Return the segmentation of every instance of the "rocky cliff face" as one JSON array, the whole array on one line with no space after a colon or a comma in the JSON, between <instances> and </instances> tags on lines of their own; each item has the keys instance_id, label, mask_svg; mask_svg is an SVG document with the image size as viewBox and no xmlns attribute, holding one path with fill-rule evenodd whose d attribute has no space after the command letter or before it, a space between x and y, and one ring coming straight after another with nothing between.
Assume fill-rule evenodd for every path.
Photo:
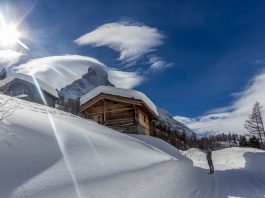
<instances>
[{"instance_id":1,"label":"rocky cliff face","mask_svg":"<svg viewBox=\"0 0 265 198\"><path fill-rule=\"evenodd\" d=\"M73 82L60 90L59 93L60 96L63 96L64 99L76 99L80 97L88 92L98 86L105 85L109 86L113 86L109 81L107 72L102 68L94 66L95 67L89 67L89 68L86 74L85 74L79 79Z\"/></svg>"}]
</instances>

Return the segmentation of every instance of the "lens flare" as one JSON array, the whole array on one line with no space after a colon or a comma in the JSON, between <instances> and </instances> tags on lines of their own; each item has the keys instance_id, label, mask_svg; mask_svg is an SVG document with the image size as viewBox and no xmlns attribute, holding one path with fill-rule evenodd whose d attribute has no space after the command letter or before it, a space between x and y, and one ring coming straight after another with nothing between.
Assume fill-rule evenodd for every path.
<instances>
[{"instance_id":1,"label":"lens flare","mask_svg":"<svg viewBox=\"0 0 265 198\"><path fill-rule=\"evenodd\" d=\"M32 76L32 78L37 89L44 104L45 104L45 108L53 131L59 147L64 161L68 171L72 180L73 184L77 197L78 198L83 198L81 193L79 185L71 165L71 161L67 153L67 151L63 140L57 128L53 118L52 115L48 109L47 104L47 102L42 91L36 78L34 77L36 76Z\"/></svg>"},{"instance_id":2,"label":"lens flare","mask_svg":"<svg viewBox=\"0 0 265 198\"><path fill-rule=\"evenodd\" d=\"M18 44L22 46L23 48L28 49L28 48L20 39L22 35L19 31L18 32L17 26L19 26L14 23L7 24L4 18L0 12L0 46L9 48L12 47L13 47Z\"/></svg>"},{"instance_id":3,"label":"lens flare","mask_svg":"<svg viewBox=\"0 0 265 198\"><path fill-rule=\"evenodd\" d=\"M16 28L16 26L12 24L13 25L5 25L1 27L0 32L0 43L5 46L13 46L17 43L18 43L20 36L20 34Z\"/></svg>"}]
</instances>

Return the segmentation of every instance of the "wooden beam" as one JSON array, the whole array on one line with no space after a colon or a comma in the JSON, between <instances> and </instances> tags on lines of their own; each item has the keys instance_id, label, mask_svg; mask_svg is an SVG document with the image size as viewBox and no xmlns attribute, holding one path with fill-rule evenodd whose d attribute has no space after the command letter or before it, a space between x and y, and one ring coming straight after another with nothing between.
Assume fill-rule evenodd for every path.
<instances>
[{"instance_id":1,"label":"wooden beam","mask_svg":"<svg viewBox=\"0 0 265 198\"><path fill-rule=\"evenodd\" d=\"M136 106L134 105L133 104L134 112L134 124L136 124L137 116Z\"/></svg>"},{"instance_id":2,"label":"wooden beam","mask_svg":"<svg viewBox=\"0 0 265 198\"><path fill-rule=\"evenodd\" d=\"M108 119L107 123L112 123L112 124L116 123L120 123L123 122L127 124L128 123L132 123L133 125L133 118L119 118L121 119L109 120ZM123 124L122 124L120 125L125 125ZM116 125L118 124L115 124Z\"/></svg>"},{"instance_id":3,"label":"wooden beam","mask_svg":"<svg viewBox=\"0 0 265 198\"><path fill-rule=\"evenodd\" d=\"M106 113L119 112L124 111L133 110L133 108L126 108L126 109L112 110L106 110ZM89 116L93 115L104 114L104 110L103 112L91 113L86 113L86 111L84 111L85 114Z\"/></svg>"},{"instance_id":4,"label":"wooden beam","mask_svg":"<svg viewBox=\"0 0 265 198\"><path fill-rule=\"evenodd\" d=\"M101 100L105 98L103 97L99 95L99 96L96 97L92 99L84 104L81 105L79 109L80 112L84 111L88 108L97 103Z\"/></svg>"}]
</instances>

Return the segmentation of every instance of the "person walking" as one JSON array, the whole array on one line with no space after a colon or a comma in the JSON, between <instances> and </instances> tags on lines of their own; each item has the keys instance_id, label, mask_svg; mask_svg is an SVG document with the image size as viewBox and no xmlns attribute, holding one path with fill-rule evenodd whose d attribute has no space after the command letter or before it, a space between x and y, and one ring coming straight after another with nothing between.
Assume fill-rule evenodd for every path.
<instances>
[{"instance_id":1,"label":"person walking","mask_svg":"<svg viewBox=\"0 0 265 198\"><path fill-rule=\"evenodd\" d=\"M210 170L209 174L214 174L214 168L212 158L212 150L209 148L207 148L206 153L206 157Z\"/></svg>"}]
</instances>

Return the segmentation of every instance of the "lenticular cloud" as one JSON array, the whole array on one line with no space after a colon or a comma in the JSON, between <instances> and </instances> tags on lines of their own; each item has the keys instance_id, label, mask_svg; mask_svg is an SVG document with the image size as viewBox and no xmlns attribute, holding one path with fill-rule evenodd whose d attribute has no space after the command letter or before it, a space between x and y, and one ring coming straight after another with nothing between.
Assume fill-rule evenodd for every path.
<instances>
[{"instance_id":1,"label":"lenticular cloud","mask_svg":"<svg viewBox=\"0 0 265 198\"><path fill-rule=\"evenodd\" d=\"M109 23L103 25L88 33L76 39L77 40L73 41L79 45L91 45L96 47L105 46L110 48L120 53L119 60L126 62L131 62L136 60L142 56L148 53L155 51L155 47L161 45L164 37L163 34L156 29L148 26L136 24L126 23Z\"/></svg>"},{"instance_id":2,"label":"lenticular cloud","mask_svg":"<svg viewBox=\"0 0 265 198\"><path fill-rule=\"evenodd\" d=\"M15 68L15 72L27 74L32 75L44 81L49 83L53 87L59 89L69 84L78 79L87 72L88 68L93 67L102 68L100 69L105 70L108 75L109 79L115 86L125 88L132 88L136 86L143 81L143 77L136 72L129 72L119 71L108 67L98 60L94 58L86 56L74 55L63 55L59 56L51 56L34 59L31 60L26 63L22 64Z\"/></svg>"}]
</instances>

